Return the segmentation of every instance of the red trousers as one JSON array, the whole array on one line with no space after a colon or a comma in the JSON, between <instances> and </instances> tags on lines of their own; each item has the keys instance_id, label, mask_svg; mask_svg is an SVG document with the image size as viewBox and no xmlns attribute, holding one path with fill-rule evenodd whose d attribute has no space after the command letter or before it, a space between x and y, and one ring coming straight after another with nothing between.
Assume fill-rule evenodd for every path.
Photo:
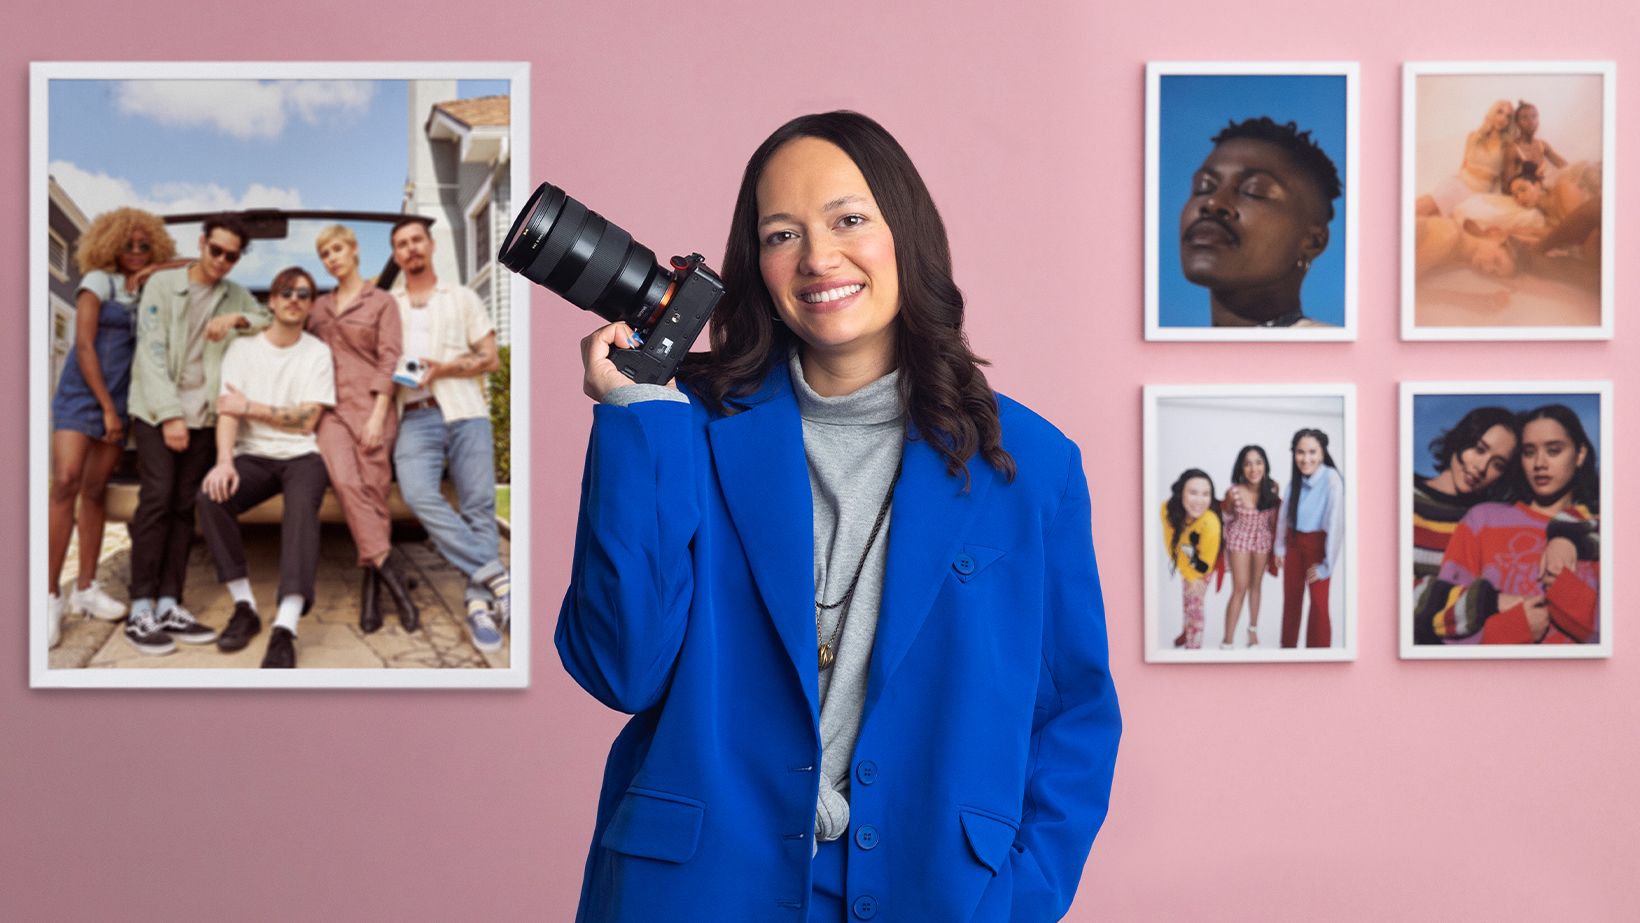
<instances>
[{"instance_id":1,"label":"red trousers","mask_svg":"<svg viewBox=\"0 0 1640 923\"><path fill-rule=\"evenodd\" d=\"M1312 566L1321 564L1325 558L1326 532L1289 532L1286 537L1286 554L1283 563L1284 595L1281 640L1282 648L1297 648L1303 601L1307 584L1310 597L1310 615L1306 635L1306 648L1330 648L1331 628L1329 608L1330 578L1306 584L1307 571Z\"/></svg>"}]
</instances>

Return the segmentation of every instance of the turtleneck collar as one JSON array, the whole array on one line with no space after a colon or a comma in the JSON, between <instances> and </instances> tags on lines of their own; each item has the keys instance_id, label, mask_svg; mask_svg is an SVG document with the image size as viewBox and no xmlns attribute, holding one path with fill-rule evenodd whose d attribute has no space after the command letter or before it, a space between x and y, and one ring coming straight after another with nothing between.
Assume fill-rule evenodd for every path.
<instances>
[{"instance_id":1,"label":"turtleneck collar","mask_svg":"<svg viewBox=\"0 0 1640 923\"><path fill-rule=\"evenodd\" d=\"M871 425L897 421L904 417L898 390L899 370L894 370L849 394L832 397L821 396L810 387L804 378L798 352L794 350L789 358L788 369L803 421L839 425Z\"/></svg>"}]
</instances>

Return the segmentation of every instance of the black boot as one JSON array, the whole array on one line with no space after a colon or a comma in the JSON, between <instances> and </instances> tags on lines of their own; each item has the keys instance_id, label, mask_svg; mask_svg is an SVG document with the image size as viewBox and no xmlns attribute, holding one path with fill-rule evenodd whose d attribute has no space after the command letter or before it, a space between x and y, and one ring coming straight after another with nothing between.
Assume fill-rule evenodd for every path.
<instances>
[{"instance_id":1,"label":"black boot","mask_svg":"<svg viewBox=\"0 0 1640 923\"><path fill-rule=\"evenodd\" d=\"M391 556L375 572L379 580L391 596L398 611L400 622L406 632L415 632L419 626L419 610L410 595L408 586L409 582L403 573L399 571Z\"/></svg>"},{"instance_id":2,"label":"black boot","mask_svg":"<svg viewBox=\"0 0 1640 923\"><path fill-rule=\"evenodd\" d=\"M373 633L382 627L383 621L378 602L376 568L369 566L364 566L363 571L359 617L359 626L364 633Z\"/></svg>"}]
</instances>

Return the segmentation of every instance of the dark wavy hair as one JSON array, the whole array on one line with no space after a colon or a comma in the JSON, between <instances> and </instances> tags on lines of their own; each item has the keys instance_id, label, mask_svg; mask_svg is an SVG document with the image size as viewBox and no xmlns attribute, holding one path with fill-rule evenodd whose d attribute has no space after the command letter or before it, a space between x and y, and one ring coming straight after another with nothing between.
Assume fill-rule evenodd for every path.
<instances>
[{"instance_id":1,"label":"dark wavy hair","mask_svg":"<svg viewBox=\"0 0 1640 923\"><path fill-rule=\"evenodd\" d=\"M785 361L798 339L776 319L774 303L761 278L757 185L769 160L782 145L805 136L827 141L844 151L859 168L893 236L900 295L894 338L900 400L906 409L908 438L924 438L943 455L949 475L961 473L968 488L967 461L977 454L1011 481L1016 473L1015 461L1002 447L997 401L980 367L989 363L972 353L963 329L964 299L953 280L948 240L941 217L920 175L901 145L875 121L855 112L839 111L801 116L782 125L756 149L746 166L738 193L721 269L726 292L713 314L709 352L689 355L679 373L713 412L730 413L726 401L755 392L774 366Z\"/></svg>"},{"instance_id":2,"label":"dark wavy hair","mask_svg":"<svg viewBox=\"0 0 1640 923\"><path fill-rule=\"evenodd\" d=\"M1516 436L1517 443L1517 455L1521 424L1517 415L1504 408L1496 406L1482 406L1470 410L1454 426L1435 437L1428 445L1428 450L1434 458L1434 469L1437 473L1445 471L1450 465L1452 459L1465 450L1479 443L1485 433L1496 426L1503 426ZM1483 498L1499 494L1509 479L1501 478L1483 491Z\"/></svg>"},{"instance_id":3,"label":"dark wavy hair","mask_svg":"<svg viewBox=\"0 0 1640 923\"><path fill-rule=\"evenodd\" d=\"M1290 449L1295 455L1291 468L1291 477L1289 483L1289 494L1286 513L1288 531L1296 531L1297 510L1303 479L1296 461L1296 450L1300 441L1306 437L1314 438L1320 445L1323 455L1323 464L1337 471L1337 466L1329 451L1329 438L1322 430L1310 428L1296 430L1291 440Z\"/></svg>"},{"instance_id":4,"label":"dark wavy hair","mask_svg":"<svg viewBox=\"0 0 1640 923\"><path fill-rule=\"evenodd\" d=\"M1242 138L1270 143L1285 150L1316 185L1322 196L1328 222L1335 216L1332 201L1342 194L1342 183L1335 163L1313 138L1311 130L1299 130L1296 122L1279 123L1265 115L1238 122L1232 121L1210 140L1216 146L1226 141Z\"/></svg>"},{"instance_id":5,"label":"dark wavy hair","mask_svg":"<svg viewBox=\"0 0 1640 923\"><path fill-rule=\"evenodd\" d=\"M1257 510L1271 509L1279 505L1280 501L1276 485L1271 475L1271 470L1268 457L1264 449L1260 445L1250 444L1245 446L1238 452L1231 475L1231 484L1246 486L1246 479L1242 472L1247 458L1251 453L1256 453L1264 463L1265 475L1261 481L1258 493Z\"/></svg>"},{"instance_id":6,"label":"dark wavy hair","mask_svg":"<svg viewBox=\"0 0 1640 923\"><path fill-rule=\"evenodd\" d=\"M1596 451L1577 413L1563 404L1554 403L1538 407L1521 415L1518 422L1523 443L1526 425L1539 419L1549 419L1559 423L1573 441L1574 450L1585 449L1585 458L1574 474L1570 486L1572 503L1584 505L1593 513L1599 513L1600 486ZM1520 457L1521 463L1515 467L1515 497L1529 501L1535 496L1525 475L1525 461L1523 452Z\"/></svg>"},{"instance_id":7,"label":"dark wavy hair","mask_svg":"<svg viewBox=\"0 0 1640 923\"><path fill-rule=\"evenodd\" d=\"M1166 518L1172 532L1172 538L1169 547L1169 565L1173 572L1177 572L1177 549L1184 532L1187 516L1182 499L1182 493L1185 486L1191 479L1200 478L1206 480L1209 486L1209 510L1203 514L1219 517L1222 525L1221 505L1216 495L1216 488L1210 475L1201 469L1191 468L1181 473L1171 486L1171 493L1166 505ZM1210 571L1217 563L1217 554L1214 561L1207 562ZM1224 552L1222 542L1219 549L1219 556Z\"/></svg>"}]
</instances>

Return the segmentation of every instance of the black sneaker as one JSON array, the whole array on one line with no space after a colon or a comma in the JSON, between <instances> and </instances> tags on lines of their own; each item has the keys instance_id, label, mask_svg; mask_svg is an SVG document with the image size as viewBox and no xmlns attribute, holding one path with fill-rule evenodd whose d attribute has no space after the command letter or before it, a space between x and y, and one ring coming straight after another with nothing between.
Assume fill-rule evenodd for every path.
<instances>
[{"instance_id":1,"label":"black sneaker","mask_svg":"<svg viewBox=\"0 0 1640 923\"><path fill-rule=\"evenodd\" d=\"M176 643L160 626L152 610L145 609L131 615L127 621L123 631L127 641L140 652L151 655L164 655L172 653L176 650Z\"/></svg>"},{"instance_id":2,"label":"black sneaker","mask_svg":"<svg viewBox=\"0 0 1640 923\"><path fill-rule=\"evenodd\" d=\"M261 664L261 668L292 668L296 667L295 634L282 626L275 626L272 630L266 652Z\"/></svg>"},{"instance_id":3,"label":"black sneaker","mask_svg":"<svg viewBox=\"0 0 1640 923\"><path fill-rule=\"evenodd\" d=\"M260 632L261 621L256 611L249 603L239 602L235 606L231 617L225 629L216 640L217 645L222 652L234 652L245 648L252 638Z\"/></svg>"},{"instance_id":4,"label":"black sneaker","mask_svg":"<svg viewBox=\"0 0 1640 923\"><path fill-rule=\"evenodd\" d=\"M217 639L218 634L216 630L199 622L191 612L180 605L175 605L157 618L158 626L177 641L193 644L207 644Z\"/></svg>"}]
</instances>

